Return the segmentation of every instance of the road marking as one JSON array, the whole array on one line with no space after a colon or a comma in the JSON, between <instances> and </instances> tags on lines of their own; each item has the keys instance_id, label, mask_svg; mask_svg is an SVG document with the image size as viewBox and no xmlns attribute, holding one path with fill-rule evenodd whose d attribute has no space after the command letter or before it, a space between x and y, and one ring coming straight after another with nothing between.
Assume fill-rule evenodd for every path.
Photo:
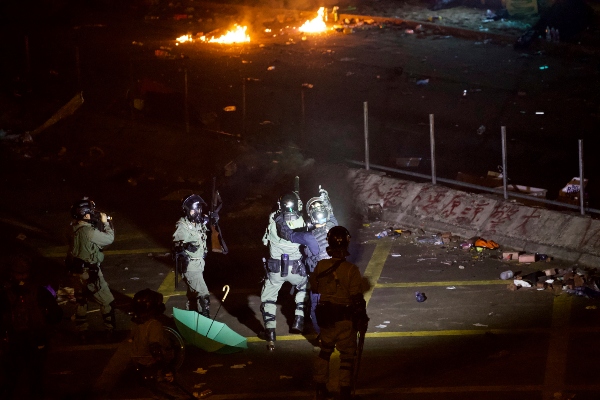
<instances>
[{"instance_id":1,"label":"road marking","mask_svg":"<svg viewBox=\"0 0 600 400\"><path fill-rule=\"evenodd\" d=\"M425 282L415 282L383 283L379 283L374 286L377 288L391 288L424 287L452 286L464 286L487 285L507 285L509 281L499 280L482 280L478 281L467 281Z\"/></svg>"},{"instance_id":2,"label":"road marking","mask_svg":"<svg viewBox=\"0 0 600 400\"><path fill-rule=\"evenodd\" d=\"M391 394L425 394L448 393L481 393L504 392L508 393L513 392L539 392L544 389L543 385L500 385L496 386L461 386L439 387L422 387L382 388L358 389L355 391L359 395L375 395L386 396L383 398L391 398ZM289 398L307 398L314 395L313 391L289 391L284 392L272 392L250 393L228 394L211 394L210 400L226 400L276 398L278 399ZM594 391L600 390L600 385L589 385L584 387L575 386L566 388L571 390Z\"/></svg>"},{"instance_id":3,"label":"road marking","mask_svg":"<svg viewBox=\"0 0 600 400\"><path fill-rule=\"evenodd\" d=\"M109 250L105 250L103 253L106 255L131 255L136 254L159 253L169 253L171 249L163 248L140 248L138 249ZM49 258L64 258L67 251L67 247L62 247L58 248L46 249L41 249L42 255Z\"/></svg>"},{"instance_id":4,"label":"road marking","mask_svg":"<svg viewBox=\"0 0 600 400\"><path fill-rule=\"evenodd\" d=\"M565 380L566 364L568 355L569 335L569 324L572 301L572 296L560 295L554 298L553 306L551 332L548 343L548 349L545 374L543 399L548 400L553 399L556 392L561 392L564 388Z\"/></svg>"},{"instance_id":5,"label":"road marking","mask_svg":"<svg viewBox=\"0 0 600 400\"><path fill-rule=\"evenodd\" d=\"M552 333L554 328L523 328L519 329L512 328L508 329L452 330L427 331L385 332L368 332L365 338L379 339L400 337L425 337L448 336L467 336L491 334L504 335L537 334ZM286 335L282 336L277 336L277 340L286 341L295 341L308 340L314 338L314 335ZM569 332L576 333L600 333L600 327L595 327L569 328ZM248 343L259 342L264 341L255 336L247 337Z\"/></svg>"},{"instance_id":6,"label":"road marking","mask_svg":"<svg viewBox=\"0 0 600 400\"><path fill-rule=\"evenodd\" d=\"M373 292L376 287L389 253L393 243L391 240L384 240L377 243L376 247L366 268L364 275L369 281L370 287L368 291L364 293L364 298L368 306L368 304Z\"/></svg>"}]
</instances>

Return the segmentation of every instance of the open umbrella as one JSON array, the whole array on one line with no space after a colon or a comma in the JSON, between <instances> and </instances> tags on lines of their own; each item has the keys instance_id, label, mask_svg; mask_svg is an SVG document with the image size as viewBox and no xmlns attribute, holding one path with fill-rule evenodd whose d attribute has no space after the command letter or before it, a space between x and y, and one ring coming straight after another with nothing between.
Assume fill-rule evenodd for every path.
<instances>
[{"instance_id":1,"label":"open umbrella","mask_svg":"<svg viewBox=\"0 0 600 400\"><path fill-rule=\"evenodd\" d=\"M226 354L241 351L247 347L247 339L233 331L225 324L203 316L196 312L173 308L173 314L178 330L187 342L206 351ZM229 287L226 285L223 289L227 288L227 292L223 298L222 303L227 295Z\"/></svg>"}]
</instances>

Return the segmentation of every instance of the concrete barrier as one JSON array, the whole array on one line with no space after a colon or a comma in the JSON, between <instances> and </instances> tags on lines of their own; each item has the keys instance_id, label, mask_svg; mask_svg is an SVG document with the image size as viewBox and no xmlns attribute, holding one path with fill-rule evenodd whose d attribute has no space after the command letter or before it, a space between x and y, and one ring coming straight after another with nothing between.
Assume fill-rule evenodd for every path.
<instances>
[{"instance_id":1,"label":"concrete barrier","mask_svg":"<svg viewBox=\"0 0 600 400\"><path fill-rule=\"evenodd\" d=\"M537 252L582 265L600 267L600 221L584 216L529 206L489 194L473 194L449 188L444 186L413 182L390 177L381 172L368 171L360 169L348 169L347 179L354 192L356 204L365 216L370 205L378 204L383 210L383 219L399 227L421 228L427 231L448 231L463 237L479 236L496 241L503 246L533 253Z\"/></svg>"}]
</instances>

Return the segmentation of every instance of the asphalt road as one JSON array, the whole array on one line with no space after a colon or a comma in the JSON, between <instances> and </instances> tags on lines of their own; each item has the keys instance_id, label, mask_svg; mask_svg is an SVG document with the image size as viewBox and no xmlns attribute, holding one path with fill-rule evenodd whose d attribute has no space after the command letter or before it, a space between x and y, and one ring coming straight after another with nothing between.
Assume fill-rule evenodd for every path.
<instances>
[{"instance_id":1,"label":"asphalt road","mask_svg":"<svg viewBox=\"0 0 600 400\"><path fill-rule=\"evenodd\" d=\"M256 335L261 327L259 301L264 223L275 198L291 188L293 176L300 175L303 200L317 194L319 183L329 190L338 219L353 232L352 258L373 283L367 308L371 319L357 391L361 398L459 399L519 399L598 398L600 391L596 381L598 318L597 302L534 290L509 291L498 275L509 267L531 271L549 267L545 264L507 266L497 259L452 248L412 244L414 236L376 240L374 235L388 224L367 225L354 211L352 194L343 181L344 167L330 163L362 155L362 103L369 102L372 162L392 162L396 157L429 156L428 114L435 114L440 173L452 179L458 171L482 174L498 165L500 143L487 134L506 122L510 139L510 174L514 182L557 190L577 173L576 133L591 134L597 97L590 94L597 76L594 56L516 53L511 47L474 43L463 39L407 35L398 30L380 29L345 35L337 33L304 41L296 36L263 37L253 45L226 47L188 43L176 49L187 57L170 61L154 57L154 50L166 45L174 49L174 39L189 28L182 24L145 22L140 18L87 15L85 20L71 20L74 30L51 26L30 40L37 95L14 101L9 91L3 91L3 122L29 131L44 122L81 87L86 101L81 109L25 144L2 142L0 162L0 220L4 252L23 245L41 252L40 273L46 280L59 284L69 206L85 194L115 218L117 241L108 248L104 271L118 302L119 333L112 343L105 343L99 331L86 346L78 345L70 330L71 304L65 304L66 317L58 329L48 367L48 394L57 399L111 398L120 399L148 398L148 394L133 385L127 369L128 304L133 293L148 286L168 296L167 309L184 306L184 297L172 289L172 267L168 253L174 222L179 218L179 199L194 190L209 199L211 177L216 175L225 202L220 224L231 251L227 256L211 254L206 275L215 311L226 283L232 289L217 318L248 338L248 350L230 355L213 355L190 347L178 378L189 391L212 390L214 399L311 397L311 364L317 353L307 337L287 334L293 306L286 290L281 291L277 350L270 355ZM148 96L144 113L130 110L125 96L132 83L147 76L175 89L174 93ZM191 133L185 133L184 71L188 71ZM241 139L215 132L242 133L243 77L246 81L246 131ZM15 32L3 46L19 48L20 32ZM414 301L414 291L423 290L429 298L423 304ZM99 312L91 310L92 330L99 330ZM302 83L315 85L304 89L305 124L301 113ZM15 72L19 65L4 60L3 71ZM75 46L79 48L80 86L75 62ZM223 168L233 160L237 171L229 175ZM427 86L415 85L420 78L430 78ZM222 110L228 105L237 105L234 114ZM481 124L487 127L483 136L476 133ZM585 164L593 171L595 159ZM534 114L543 105L544 115Z\"/></svg>"}]
</instances>

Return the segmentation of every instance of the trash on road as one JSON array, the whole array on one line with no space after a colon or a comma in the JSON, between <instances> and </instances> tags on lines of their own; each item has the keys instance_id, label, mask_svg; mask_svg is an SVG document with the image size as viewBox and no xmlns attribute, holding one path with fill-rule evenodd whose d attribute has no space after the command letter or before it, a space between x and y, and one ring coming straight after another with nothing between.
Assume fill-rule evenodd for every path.
<instances>
[{"instance_id":1,"label":"trash on road","mask_svg":"<svg viewBox=\"0 0 600 400\"><path fill-rule=\"evenodd\" d=\"M275 70L275 66L270 66L266 69L270 71L272 70Z\"/></svg>"},{"instance_id":2,"label":"trash on road","mask_svg":"<svg viewBox=\"0 0 600 400\"><path fill-rule=\"evenodd\" d=\"M236 111L236 106L225 106L223 110L227 112L231 112Z\"/></svg>"},{"instance_id":3,"label":"trash on road","mask_svg":"<svg viewBox=\"0 0 600 400\"><path fill-rule=\"evenodd\" d=\"M504 280L507 280L513 278L514 274L513 271L509 270L505 271L500 274L500 278Z\"/></svg>"},{"instance_id":4,"label":"trash on road","mask_svg":"<svg viewBox=\"0 0 600 400\"><path fill-rule=\"evenodd\" d=\"M381 324L379 325L377 325L376 328L383 329L381 328L386 328L387 326L388 325Z\"/></svg>"},{"instance_id":5,"label":"trash on road","mask_svg":"<svg viewBox=\"0 0 600 400\"><path fill-rule=\"evenodd\" d=\"M440 235L433 235L431 236L420 236L415 239L417 243L421 244L425 244L442 245L443 241Z\"/></svg>"},{"instance_id":6,"label":"trash on road","mask_svg":"<svg viewBox=\"0 0 600 400\"><path fill-rule=\"evenodd\" d=\"M424 302L427 298L424 293L417 291L415 294L416 301L419 302Z\"/></svg>"},{"instance_id":7,"label":"trash on road","mask_svg":"<svg viewBox=\"0 0 600 400\"><path fill-rule=\"evenodd\" d=\"M428 78L426 79L417 80L415 84L423 86L428 84L429 83L429 79Z\"/></svg>"}]
</instances>

